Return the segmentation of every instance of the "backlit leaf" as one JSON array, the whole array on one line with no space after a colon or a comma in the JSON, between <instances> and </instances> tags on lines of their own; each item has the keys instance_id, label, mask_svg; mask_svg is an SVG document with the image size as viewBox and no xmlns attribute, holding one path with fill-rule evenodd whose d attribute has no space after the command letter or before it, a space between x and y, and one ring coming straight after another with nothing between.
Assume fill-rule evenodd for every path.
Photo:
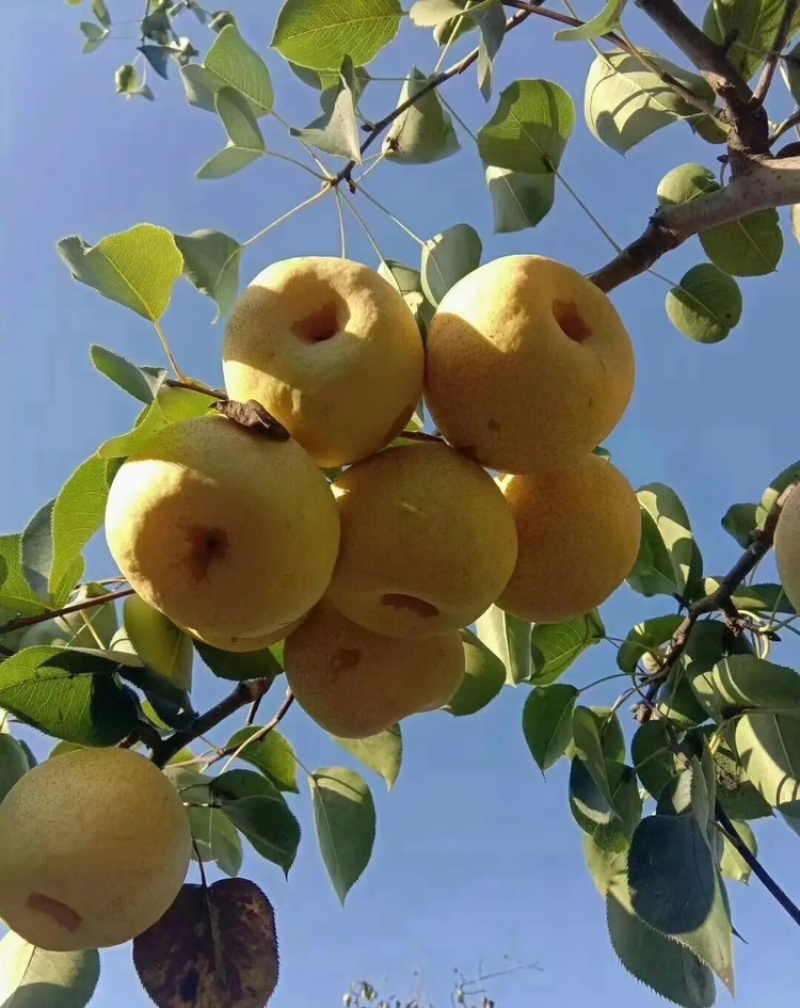
<instances>
[{"instance_id":1,"label":"backlit leaf","mask_svg":"<svg viewBox=\"0 0 800 1008\"><path fill-rule=\"evenodd\" d=\"M522 723L523 733L534 760L543 772L558 761L563 755L572 738L572 714L580 692L573 685L557 683L549 686L534 686L523 708Z\"/></svg>"},{"instance_id":2,"label":"backlit leaf","mask_svg":"<svg viewBox=\"0 0 800 1008\"><path fill-rule=\"evenodd\" d=\"M73 952L54 952L38 948L9 930L0 942L0 1003L6 1008L84 1008L90 1001L96 989L100 972L99 954L96 950Z\"/></svg>"},{"instance_id":3,"label":"backlit leaf","mask_svg":"<svg viewBox=\"0 0 800 1008\"><path fill-rule=\"evenodd\" d=\"M621 16L626 0L607 0L606 5L600 13L579 27L564 29L555 33L554 38L558 41L583 41L600 37L612 31L619 25Z\"/></svg>"},{"instance_id":4,"label":"backlit leaf","mask_svg":"<svg viewBox=\"0 0 800 1008\"><path fill-rule=\"evenodd\" d=\"M777 809L782 805L800 800L800 718L786 714L775 714L761 711L744 714L734 722L728 736L746 774L770 806Z\"/></svg>"},{"instance_id":5,"label":"backlit leaf","mask_svg":"<svg viewBox=\"0 0 800 1008\"><path fill-rule=\"evenodd\" d=\"M425 164L441 160L457 152L460 146L451 118L444 106L436 89L432 89L397 117L392 124L383 143L382 149L387 161L405 164ZM398 106L405 104L422 90L428 83L428 77L414 66L403 86L398 102Z\"/></svg>"},{"instance_id":6,"label":"backlit leaf","mask_svg":"<svg viewBox=\"0 0 800 1008\"><path fill-rule=\"evenodd\" d=\"M725 834L720 869L724 876L734 881L748 883L752 872L750 867L729 837ZM758 844L752 828L746 821L731 821L739 837L751 853L757 858L758 852Z\"/></svg>"},{"instance_id":7,"label":"backlit leaf","mask_svg":"<svg viewBox=\"0 0 800 1008\"><path fill-rule=\"evenodd\" d=\"M544 79L527 79L514 82L502 91L494 116L478 131L478 146L483 163L529 174L553 174L559 165L567 142L575 126L575 109L572 97L558 84Z\"/></svg>"},{"instance_id":8,"label":"backlit leaf","mask_svg":"<svg viewBox=\"0 0 800 1008\"><path fill-rule=\"evenodd\" d=\"M285 0L278 17L271 45L279 51L284 58L301 66L321 70L338 68L348 54L356 65L366 65L395 38L400 27L402 12L399 0L349 0L345 8L336 0Z\"/></svg>"},{"instance_id":9,"label":"backlit leaf","mask_svg":"<svg viewBox=\"0 0 800 1008\"><path fill-rule=\"evenodd\" d=\"M248 744L237 756L257 769L281 791L297 793L297 759L291 742L278 732L272 729L266 736ZM232 735L225 748L233 750L263 729L255 724L241 729Z\"/></svg>"},{"instance_id":10,"label":"backlit leaf","mask_svg":"<svg viewBox=\"0 0 800 1008\"><path fill-rule=\"evenodd\" d=\"M235 24L229 24L220 31L206 55L203 66L206 72L199 76L190 74L190 80L200 81L201 88L214 94L224 87L232 88L249 101L255 116L263 116L273 111L274 95L269 73L265 63L258 54L243 38Z\"/></svg>"},{"instance_id":11,"label":"backlit leaf","mask_svg":"<svg viewBox=\"0 0 800 1008\"><path fill-rule=\"evenodd\" d=\"M695 597L701 583L702 573L702 558L692 532L688 515L682 502L674 490L662 483L653 482L644 486L636 492L641 505L653 518L671 560L674 580L680 594L690 599Z\"/></svg>"},{"instance_id":12,"label":"backlit leaf","mask_svg":"<svg viewBox=\"0 0 800 1008\"><path fill-rule=\"evenodd\" d=\"M732 40L727 52L729 58L745 79L749 80L755 75L768 53L773 50L781 20L786 5L784 0L712 0L707 9L703 24L703 31L715 42L720 45ZM800 12L796 12L792 21L788 42L800 28Z\"/></svg>"},{"instance_id":13,"label":"backlit leaf","mask_svg":"<svg viewBox=\"0 0 800 1008\"><path fill-rule=\"evenodd\" d=\"M390 791L399 776L403 748L402 743L401 726L397 724L377 735L361 739L348 739L331 736L334 742L384 779Z\"/></svg>"},{"instance_id":14,"label":"backlit leaf","mask_svg":"<svg viewBox=\"0 0 800 1008\"><path fill-rule=\"evenodd\" d=\"M779 711L798 711L800 707L800 674L793 670L752 656L738 655L725 658L709 670L697 674L690 665L687 674L691 685L701 702L715 720L722 721L729 709L748 708L768 708Z\"/></svg>"},{"instance_id":15,"label":"backlit leaf","mask_svg":"<svg viewBox=\"0 0 800 1008\"><path fill-rule=\"evenodd\" d=\"M678 331L698 343L711 344L724 340L741 319L743 304L741 291L735 279L712 263L701 263L689 269L682 277L678 286L672 287L666 295L665 306L667 316Z\"/></svg>"},{"instance_id":16,"label":"backlit leaf","mask_svg":"<svg viewBox=\"0 0 800 1008\"><path fill-rule=\"evenodd\" d=\"M494 605L479 617L475 624L476 634L502 661L506 670L506 682L511 685L516 685L530 677L532 667L531 650L531 626L530 622L514 616Z\"/></svg>"},{"instance_id":17,"label":"backlit leaf","mask_svg":"<svg viewBox=\"0 0 800 1008\"><path fill-rule=\"evenodd\" d=\"M536 685L546 685L557 681L587 649L603 640L605 633L605 627L598 611L594 610L586 614L564 623L534 625L530 637L533 668L529 680Z\"/></svg>"},{"instance_id":18,"label":"backlit leaf","mask_svg":"<svg viewBox=\"0 0 800 1008\"><path fill-rule=\"evenodd\" d=\"M360 775L350 769L335 767L316 770L309 779L313 801L315 824L322 857L335 891L343 905L349 891L360 877L370 860L375 839L376 821L375 807L369 787Z\"/></svg>"}]
</instances>

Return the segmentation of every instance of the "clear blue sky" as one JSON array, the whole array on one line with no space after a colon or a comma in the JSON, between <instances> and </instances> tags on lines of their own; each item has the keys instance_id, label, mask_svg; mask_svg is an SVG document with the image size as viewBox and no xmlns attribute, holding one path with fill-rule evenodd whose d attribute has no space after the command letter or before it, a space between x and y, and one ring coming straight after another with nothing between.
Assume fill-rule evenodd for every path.
<instances>
[{"instance_id":1,"label":"clear blue sky","mask_svg":"<svg viewBox=\"0 0 800 1008\"><path fill-rule=\"evenodd\" d=\"M126 101L114 94L113 73L133 53L134 24L92 56L81 56L80 11L59 0L26 0L5 10L0 48L0 315L3 331L3 488L0 494L0 528L15 532L100 442L129 428L138 406L92 370L87 347L97 341L142 363L162 363L161 350L149 324L73 281L54 250L57 239L76 232L91 242L145 220L185 233L201 227L221 228L242 241L313 192L314 180L273 158L225 181L198 182L193 172L223 144L223 130L213 116L186 106L178 78L154 82L157 102ZM594 1008L642 1008L663 1003L621 970L606 939L603 905L583 864L582 836L567 810L565 765L553 769L544 783L527 751L519 725L526 687L508 691L477 717L456 721L441 713L412 720L405 727L405 764L393 794L370 776L379 811L375 858L341 910L322 867L312 827L307 789L292 801L306 833L290 878L248 854L243 871L263 886L276 908L283 972L273 1008L335 1007L352 979L362 977L407 994L418 970L438 1008L447 1006L453 970L499 969L505 956L543 968L497 981L491 989L500 1008L565 1007L588 998ZM744 283L744 322L722 346L695 346L671 328L663 311L666 284L648 275L613 293L636 343L639 374L635 402L608 446L635 486L655 479L671 484L685 499L712 575L727 569L738 551L718 522L730 502L756 499L774 474L800 455L797 421L797 245L790 234L778 274ZM566 177L619 242L636 237L655 205L655 186L666 171L684 161L700 160L714 169L719 150L695 141L680 124L654 136L624 159L593 141L582 119L583 81L593 53L585 44L555 46L550 25L536 21L507 39L495 91L518 77L549 77L573 91L578 107L578 125L562 166ZM554 211L537 230L492 237L490 208L475 147L462 133L463 154L427 168L383 166L370 177L370 190L425 238L464 220L485 236L485 258L516 252L541 252L587 271L602 264L611 252L605 240L562 187ZM740 1007L785 1003L800 987L800 934L755 881L732 889L735 925L748 943L736 944ZM165 324L183 369L212 383L221 383L221 328L211 326L214 305L181 281ZM243 265L244 282L271 261L292 255L339 253L338 227L332 201L297 216L254 248ZM303 126L318 114L315 97L266 49L277 4L240 0L235 8L244 34L268 59L282 117ZM124 948L106 953L95 1006L141 1008L147 1004ZM756 825L763 860L799 901L798 838L776 821ZM307 767L348 763L349 758L295 708L284 726ZM409 27L376 73L403 75L412 63L429 70L437 55L431 39ZM633 623L671 608L622 590L603 611L610 633L623 637ZM470 73L448 85L447 96L474 129L490 116ZM385 255L414 263L417 248L384 217L363 206ZM615 670L613 648L601 644L583 658L570 675L579 685ZM375 83L365 108L377 116L392 108L399 84ZM673 279L703 256L692 242L659 265ZM197 670L196 704L203 708L224 692L211 676ZM114 574L101 537L89 550L92 576ZM349 254L374 265L376 257L351 223ZM140 0L108 0L116 20L137 18ZM628 28L642 45L659 41L633 9ZM281 127L267 123L267 143L288 151ZM798 648L787 642L775 653L785 665L797 660ZM586 0L578 11L591 16L601 3ZM599 690L592 703L611 702L616 694ZM700 17L704 6L693 1L684 8ZM188 27L205 49L203 30Z\"/></svg>"}]
</instances>

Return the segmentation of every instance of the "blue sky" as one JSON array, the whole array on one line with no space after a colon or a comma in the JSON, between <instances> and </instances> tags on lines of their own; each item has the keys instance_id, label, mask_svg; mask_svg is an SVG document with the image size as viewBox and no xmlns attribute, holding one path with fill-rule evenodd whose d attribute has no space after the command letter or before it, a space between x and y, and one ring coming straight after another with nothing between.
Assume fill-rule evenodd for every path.
<instances>
[{"instance_id":1,"label":"blue sky","mask_svg":"<svg viewBox=\"0 0 800 1008\"><path fill-rule=\"evenodd\" d=\"M87 346L99 342L141 363L162 364L159 344L149 324L73 281L54 250L57 239L76 232L91 242L145 220L183 233L210 226L243 240L315 191L311 176L270 158L225 181L197 182L193 173L225 140L216 118L186 105L178 78L154 82L157 102L126 101L114 94L113 71L133 53L135 24L92 56L81 56L80 11L50 0L27 0L6 10L0 46L0 314L3 326L3 489L0 495L0 528L16 532L103 439L129 429L138 406L92 370ZM455 968L468 975L503 968L503 956L542 967L492 982L491 992L501 1008L566 1007L589 993L594 1008L642 1008L662 1002L622 971L606 939L603 905L582 862L582 837L566 806L566 765L555 767L544 782L526 750L519 719L527 688L508 689L482 714L458 721L437 713L406 722L404 768L393 792L370 776L378 808L378 835L372 862L342 910L324 872L313 832L307 788L293 803L306 833L291 878L248 854L243 871L264 887L276 910L283 971L273 1008L335 1007L352 979L367 977L387 992L410 993L418 970L437 1008L447 1005ZM663 310L667 284L650 276L638 278L612 294L637 345L638 381L634 403L607 446L635 486L658 479L673 486L686 502L711 575L730 567L738 549L718 524L729 502L756 499L774 474L797 458L796 283L800 252L790 233L777 275L743 282L745 309L742 324L723 345L696 346L672 329ZM508 38L500 59L496 91L520 76L559 80L577 98L578 124L562 165L566 178L619 242L639 234L654 207L657 181L676 164L698 159L714 169L717 153L679 124L649 139L623 159L592 139L582 118L583 82L593 54L587 44L553 44L551 25L534 20ZM370 176L369 190L425 239L461 220L477 227L484 239L484 259L516 252L542 253L589 272L610 257L608 243L562 187L552 214L534 231L493 237L490 205L474 144L461 132L462 154L429 167L382 166ZM800 979L797 934L783 912L756 882L731 890L735 924L748 943L735 946L740 1007L755 1008L795 993ZM215 306L182 281L164 323L183 370L212 383L221 383L221 327L211 325ZM243 283L276 258L339 252L338 223L330 200L294 218L253 248L243 264ZM267 48L277 4L240 1L235 9L246 38L266 57L275 83L278 112L296 126L318 115L316 99ZM148 1005L124 948L105 953L95 1006L137 1008ZM756 825L763 860L798 901L797 837L776 821ZM306 767L352 763L296 708L284 725ZM398 77L413 64L430 70L438 55L430 37L408 26L374 73ZM609 633L622 637L635 622L671 609L622 589L603 610ZM490 117L497 98L485 106L471 72L447 85L446 96L474 130ZM362 207L385 256L416 263L418 249L393 224L368 205ZM605 643L584 656L569 677L579 685L615 670L613 648ZM662 261L658 270L674 280L703 256L694 241ZM378 117L394 105L399 84L374 83L364 109ZM197 670L196 705L204 708L224 692L209 675ZM89 549L91 574L99 578L114 573L101 537ZM348 253L373 265L376 257L351 219ZM661 43L633 9L627 27L641 45ZM108 0L115 21L138 17L139 0ZM267 144L295 154L279 124L266 125ZM798 648L788 640L775 653L782 664L796 663ZM592 695L591 703L613 702L613 685ZM601 5L595 0L577 6L588 17ZM704 6L692 1L684 9L701 18ZM789 107L780 95L774 118ZM208 39L190 27L204 49Z\"/></svg>"}]
</instances>

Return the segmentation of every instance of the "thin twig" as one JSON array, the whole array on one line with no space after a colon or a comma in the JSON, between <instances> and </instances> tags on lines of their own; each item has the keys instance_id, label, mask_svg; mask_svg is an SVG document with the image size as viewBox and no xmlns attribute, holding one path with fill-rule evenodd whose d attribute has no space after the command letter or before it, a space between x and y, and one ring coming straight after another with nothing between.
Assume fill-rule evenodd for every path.
<instances>
[{"instance_id":1,"label":"thin twig","mask_svg":"<svg viewBox=\"0 0 800 1008\"><path fill-rule=\"evenodd\" d=\"M718 800L715 806L715 817L719 825L739 854L754 874L768 891L790 916L796 924L800 925L800 909L772 877L742 839L735 826Z\"/></svg>"},{"instance_id":2,"label":"thin twig","mask_svg":"<svg viewBox=\"0 0 800 1008\"><path fill-rule=\"evenodd\" d=\"M33 616L13 619L0 626L0 638L16 630L42 623L54 618L102 605L133 594L135 590L128 588L112 592L102 596L86 599L58 609L48 609L44 612Z\"/></svg>"},{"instance_id":3,"label":"thin twig","mask_svg":"<svg viewBox=\"0 0 800 1008\"><path fill-rule=\"evenodd\" d=\"M784 8L771 51L768 55L760 78L754 92L754 100L763 105L766 99L783 50L787 43L793 20L797 11L799 0L785 0Z\"/></svg>"},{"instance_id":4,"label":"thin twig","mask_svg":"<svg viewBox=\"0 0 800 1008\"><path fill-rule=\"evenodd\" d=\"M211 389L191 380L180 380L168 378L164 380L164 385L173 388L181 388L186 389L207 395L215 399L224 400L228 398L227 393L223 390Z\"/></svg>"},{"instance_id":5,"label":"thin twig","mask_svg":"<svg viewBox=\"0 0 800 1008\"><path fill-rule=\"evenodd\" d=\"M287 689L285 699L272 719L264 726L258 729L250 736L239 744L223 748L211 759L207 763L208 767L228 756L228 762L223 769L223 772L233 760L242 755L248 747L263 740L268 735L279 725L291 707L294 701L294 696L291 689Z\"/></svg>"},{"instance_id":6,"label":"thin twig","mask_svg":"<svg viewBox=\"0 0 800 1008\"><path fill-rule=\"evenodd\" d=\"M782 135L800 123L800 108L798 108L785 120L778 125L770 137L770 145L774 144Z\"/></svg>"}]
</instances>

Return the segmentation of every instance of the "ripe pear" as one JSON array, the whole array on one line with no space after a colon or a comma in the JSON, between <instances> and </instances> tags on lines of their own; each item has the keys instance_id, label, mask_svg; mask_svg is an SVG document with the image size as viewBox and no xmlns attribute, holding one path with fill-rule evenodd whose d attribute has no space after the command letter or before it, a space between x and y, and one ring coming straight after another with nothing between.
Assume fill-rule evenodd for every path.
<instances>
[{"instance_id":1,"label":"ripe pear","mask_svg":"<svg viewBox=\"0 0 800 1008\"><path fill-rule=\"evenodd\" d=\"M421 399L424 371L424 347L413 315L399 291L386 279L365 265L342 258L311 256L275 262L257 275L236 303L226 327L223 357L224 380L229 397L243 402L253 398L274 416L324 469L357 462L386 446L404 427Z\"/></svg>"},{"instance_id":2,"label":"ripe pear","mask_svg":"<svg viewBox=\"0 0 800 1008\"><path fill-rule=\"evenodd\" d=\"M374 633L348 620L325 598L296 631L287 638L284 655L287 682L297 702L315 722L328 732L342 738L366 738L380 733L401 720L414 714L438 709L450 701L461 685L465 670L465 656L460 634L456 630L415 640L401 640Z\"/></svg>"},{"instance_id":3,"label":"ripe pear","mask_svg":"<svg viewBox=\"0 0 800 1008\"><path fill-rule=\"evenodd\" d=\"M135 652L145 665L170 680L183 690L191 690L192 680L193 650L189 636L179 627L137 595L126 597L123 606L123 623L127 639Z\"/></svg>"},{"instance_id":4,"label":"ripe pear","mask_svg":"<svg viewBox=\"0 0 800 1008\"><path fill-rule=\"evenodd\" d=\"M74 951L109 947L127 942L155 923L172 904L186 877L192 848L189 820L176 788L155 765L133 750L116 748L87 748L64 753L36 766L16 783L0 806L0 916L10 928L32 944L51 951Z\"/></svg>"},{"instance_id":5,"label":"ripe pear","mask_svg":"<svg viewBox=\"0 0 800 1008\"><path fill-rule=\"evenodd\" d=\"M519 542L518 558L514 572L495 604L518 617L541 623L557 623L579 617L607 600L631 571L637 559L641 536L641 517L638 499L628 480L610 461L589 453L567 467L521 476L506 476L499 481L516 523Z\"/></svg>"},{"instance_id":6,"label":"ripe pear","mask_svg":"<svg viewBox=\"0 0 800 1008\"><path fill-rule=\"evenodd\" d=\"M207 415L173 424L161 430L121 466L111 486L106 511L106 538L113 558L137 595L182 627L203 627L203 632L217 636L255 636L271 632L307 613L324 593L333 571L339 544L339 522L336 505L325 477L295 440L276 441L220 415Z\"/></svg>"},{"instance_id":7,"label":"ripe pear","mask_svg":"<svg viewBox=\"0 0 800 1008\"><path fill-rule=\"evenodd\" d=\"M472 623L497 597L513 571L517 553L517 536L511 512L494 480L481 467L444 443L418 441L394 446L350 468L332 484L341 520L341 545L328 596L345 616L366 628L395 638L418 638L459 629Z\"/></svg>"},{"instance_id":8,"label":"ripe pear","mask_svg":"<svg viewBox=\"0 0 800 1008\"><path fill-rule=\"evenodd\" d=\"M609 297L573 268L540 255L511 255L486 263L460 280L442 298L428 332L425 395L430 414L445 438L484 466L503 473L519 474L560 465L564 456L587 453L603 442L618 424L632 399L635 377L634 349L628 333Z\"/></svg>"},{"instance_id":9,"label":"ripe pear","mask_svg":"<svg viewBox=\"0 0 800 1008\"><path fill-rule=\"evenodd\" d=\"M775 528L773 543L775 560L780 580L787 598L793 607L800 612L800 493L796 486L786 497Z\"/></svg>"},{"instance_id":10,"label":"ripe pear","mask_svg":"<svg viewBox=\"0 0 800 1008\"><path fill-rule=\"evenodd\" d=\"M186 632L199 641L219 650L240 653L262 650L285 639L298 626L302 623L305 616L280 627L270 633L256 637L225 636L218 636L200 633L198 630L187 628Z\"/></svg>"}]
</instances>

